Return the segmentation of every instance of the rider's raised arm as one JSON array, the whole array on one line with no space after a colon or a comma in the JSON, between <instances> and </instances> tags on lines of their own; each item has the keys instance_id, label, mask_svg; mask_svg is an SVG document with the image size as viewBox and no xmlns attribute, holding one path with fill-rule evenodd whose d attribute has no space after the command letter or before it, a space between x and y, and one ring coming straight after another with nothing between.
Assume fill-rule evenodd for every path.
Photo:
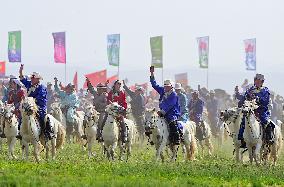
<instances>
[{"instance_id":1,"label":"rider's raised arm","mask_svg":"<svg viewBox=\"0 0 284 187\"><path fill-rule=\"evenodd\" d=\"M131 98L132 100L135 96L135 93L129 89L126 85L125 83L123 87L125 91Z\"/></svg>"},{"instance_id":2,"label":"rider's raised arm","mask_svg":"<svg viewBox=\"0 0 284 187\"><path fill-rule=\"evenodd\" d=\"M150 76L150 82L154 90L155 89L160 95L164 92L164 88L160 86L157 84L154 76Z\"/></svg>"},{"instance_id":3,"label":"rider's raised arm","mask_svg":"<svg viewBox=\"0 0 284 187\"><path fill-rule=\"evenodd\" d=\"M27 89L31 88L31 81L26 78L28 77L20 76L20 80L22 83L26 88Z\"/></svg>"},{"instance_id":4,"label":"rider's raised arm","mask_svg":"<svg viewBox=\"0 0 284 187\"><path fill-rule=\"evenodd\" d=\"M92 95L96 95L97 91L95 90L93 85L92 85L90 81L87 81L87 84L88 90Z\"/></svg>"},{"instance_id":5,"label":"rider's raised arm","mask_svg":"<svg viewBox=\"0 0 284 187\"><path fill-rule=\"evenodd\" d=\"M160 108L162 113L165 114L173 108L178 102L178 98L176 93L174 92L173 92L166 98L165 98L164 102L160 103Z\"/></svg>"},{"instance_id":6,"label":"rider's raised arm","mask_svg":"<svg viewBox=\"0 0 284 187\"><path fill-rule=\"evenodd\" d=\"M66 96L65 92L59 89L58 84L59 83L55 82L54 87L55 92L59 95L60 98L64 98Z\"/></svg>"}]
</instances>

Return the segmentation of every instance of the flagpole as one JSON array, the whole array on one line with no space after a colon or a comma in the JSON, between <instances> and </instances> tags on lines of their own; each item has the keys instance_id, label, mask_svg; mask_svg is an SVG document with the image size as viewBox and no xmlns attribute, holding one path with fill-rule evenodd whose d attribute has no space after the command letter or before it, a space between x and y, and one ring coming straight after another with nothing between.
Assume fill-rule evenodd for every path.
<instances>
[{"instance_id":1,"label":"flagpole","mask_svg":"<svg viewBox=\"0 0 284 187\"><path fill-rule=\"evenodd\" d=\"M209 87L209 85L208 87L209 83L209 70L208 69L210 68L207 68L207 75L206 86L208 91Z\"/></svg>"},{"instance_id":2,"label":"flagpole","mask_svg":"<svg viewBox=\"0 0 284 187\"><path fill-rule=\"evenodd\" d=\"M119 77L120 72L120 68L118 64L118 80L120 76Z\"/></svg>"}]
</instances>

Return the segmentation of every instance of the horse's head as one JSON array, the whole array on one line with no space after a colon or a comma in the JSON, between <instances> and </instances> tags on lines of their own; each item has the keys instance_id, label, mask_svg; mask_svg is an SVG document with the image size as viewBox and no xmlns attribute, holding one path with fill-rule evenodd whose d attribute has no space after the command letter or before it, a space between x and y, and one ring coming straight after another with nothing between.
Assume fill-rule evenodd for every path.
<instances>
[{"instance_id":1,"label":"horse's head","mask_svg":"<svg viewBox=\"0 0 284 187\"><path fill-rule=\"evenodd\" d=\"M51 104L49 113L52 115L58 115L62 113L61 108L61 107L60 103L56 102Z\"/></svg>"},{"instance_id":2,"label":"horse's head","mask_svg":"<svg viewBox=\"0 0 284 187\"><path fill-rule=\"evenodd\" d=\"M155 126L156 120L157 122L158 115L156 110L155 108L153 109L146 109L145 114L145 128L148 128L153 129Z\"/></svg>"},{"instance_id":3,"label":"horse's head","mask_svg":"<svg viewBox=\"0 0 284 187\"><path fill-rule=\"evenodd\" d=\"M121 106L117 103L116 102L109 104L106 108L106 112L111 115L116 116L122 115L125 114L125 110L124 107Z\"/></svg>"},{"instance_id":4,"label":"horse's head","mask_svg":"<svg viewBox=\"0 0 284 187\"><path fill-rule=\"evenodd\" d=\"M92 121L97 122L98 120L98 114L94 107L92 105L88 105L85 109L85 113L84 120L86 120L88 122Z\"/></svg>"},{"instance_id":5,"label":"horse's head","mask_svg":"<svg viewBox=\"0 0 284 187\"><path fill-rule=\"evenodd\" d=\"M221 111L220 114L220 120L224 122L230 121L234 121L238 116L240 112L238 108L234 107L235 108L230 108L226 110Z\"/></svg>"},{"instance_id":6,"label":"horse's head","mask_svg":"<svg viewBox=\"0 0 284 187\"><path fill-rule=\"evenodd\" d=\"M37 114L38 110L38 108L36 104L35 99L32 97L27 97L22 101L21 105L21 109L22 113L25 113L26 115L30 115L28 116L35 114L33 115Z\"/></svg>"},{"instance_id":7,"label":"horse's head","mask_svg":"<svg viewBox=\"0 0 284 187\"><path fill-rule=\"evenodd\" d=\"M6 104L3 112L4 116L3 114L5 121L11 121L13 116L14 116L15 107L14 104Z\"/></svg>"},{"instance_id":8,"label":"horse's head","mask_svg":"<svg viewBox=\"0 0 284 187\"><path fill-rule=\"evenodd\" d=\"M254 110L255 110L259 107L258 106L256 102L256 100L251 100L253 101L245 101L242 108L242 111L245 116L247 116L251 114L253 114Z\"/></svg>"}]
</instances>

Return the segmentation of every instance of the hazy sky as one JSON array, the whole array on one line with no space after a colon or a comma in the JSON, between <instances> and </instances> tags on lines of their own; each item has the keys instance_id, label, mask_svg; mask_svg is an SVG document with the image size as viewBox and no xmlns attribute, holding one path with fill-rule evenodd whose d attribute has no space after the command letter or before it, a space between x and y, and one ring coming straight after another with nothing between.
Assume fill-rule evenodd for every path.
<instances>
[{"instance_id":1,"label":"hazy sky","mask_svg":"<svg viewBox=\"0 0 284 187\"><path fill-rule=\"evenodd\" d=\"M190 83L194 88L198 84L206 85L206 71L198 68L198 56L196 37L201 36L210 36L209 72L209 88L221 87L232 91L235 85L240 83L246 77L252 80L254 72L245 71L243 40L249 38L257 38L257 71L266 75L266 83L272 89L284 95L284 87L282 87L284 64L283 56L284 52L284 29L283 25L284 11L284 3L280 0L198 0L194 1L188 0L85 0L0 0L1 13L0 20L0 60L7 60L8 31L22 30L22 60L25 65L25 72L38 71L42 73L46 81L51 80L55 75L64 81L64 65L54 63L53 56L53 43L52 32L66 31L67 55L67 82L72 80L77 68L81 86L84 79L83 74L107 68L110 76L116 73L117 69L108 65L106 51L106 34L121 33L121 56L120 78L128 77L130 84L135 82L142 83L148 80L148 71L151 61L149 38L153 36L164 35L164 78L172 78L175 73L188 72ZM7 68L7 74L17 74L19 65L8 63ZM156 72L161 75L160 71Z\"/></svg>"}]
</instances>

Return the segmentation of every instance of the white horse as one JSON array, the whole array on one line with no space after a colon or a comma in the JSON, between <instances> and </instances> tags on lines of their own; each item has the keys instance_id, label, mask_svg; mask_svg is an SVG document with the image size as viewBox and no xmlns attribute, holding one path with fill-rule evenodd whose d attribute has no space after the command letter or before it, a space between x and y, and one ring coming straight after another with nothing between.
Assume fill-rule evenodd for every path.
<instances>
[{"instance_id":1,"label":"white horse","mask_svg":"<svg viewBox=\"0 0 284 187\"><path fill-rule=\"evenodd\" d=\"M50 141L47 142L46 143L42 135L41 139L40 139L42 144L45 145L46 155L46 159L50 158L49 157L49 152L50 148L49 146L49 142L51 143L51 153L53 161L55 159L56 151L63 147L65 141L66 131L64 126L56 119L50 114L47 114L45 117L44 121L45 123L45 127L50 127L51 133L52 131L53 136Z\"/></svg>"},{"instance_id":2,"label":"white horse","mask_svg":"<svg viewBox=\"0 0 284 187\"><path fill-rule=\"evenodd\" d=\"M127 151L127 158L125 159L128 159L131 153L131 148L132 142L134 138L133 136L134 130L134 125L133 121L126 119L125 120L127 130L128 138L127 142L123 146L119 136L119 125L116 119L124 109L124 108L119 105L116 103L112 103L106 107L107 118L105 124L103 128L102 135L104 142L104 144L108 159L110 160L110 159L114 160L115 147L116 148L118 144L120 148L120 159L122 159L122 156L125 151Z\"/></svg>"},{"instance_id":3,"label":"white horse","mask_svg":"<svg viewBox=\"0 0 284 187\"><path fill-rule=\"evenodd\" d=\"M56 102L51 104L50 111L49 113L54 116L54 118L58 120L62 125L66 127L66 138L68 143L71 143L71 137L75 137L80 144L83 144L81 137L83 134L83 126L84 112L82 111L76 111L76 117L75 115L76 121L75 119L75 124L71 124L66 121L66 118L61 109L61 104Z\"/></svg>"},{"instance_id":4,"label":"white horse","mask_svg":"<svg viewBox=\"0 0 284 187\"><path fill-rule=\"evenodd\" d=\"M206 146L208 150L208 154L211 155L212 155L213 150L212 137L211 129L209 124L205 121L203 121L204 129L203 128L204 132L203 131L204 135L204 136L202 140L198 140L198 137L197 139L201 147L201 155L205 154L204 153L204 151L205 147L203 146ZM197 128L198 128L196 124L195 125L195 133L196 135Z\"/></svg>"},{"instance_id":5,"label":"white horse","mask_svg":"<svg viewBox=\"0 0 284 187\"><path fill-rule=\"evenodd\" d=\"M0 133L3 133L4 129L3 130L4 125L3 127L4 121L4 110L5 106L3 102L0 100ZM0 151L2 151L3 141L1 137L0 140Z\"/></svg>"},{"instance_id":6,"label":"white horse","mask_svg":"<svg viewBox=\"0 0 284 187\"><path fill-rule=\"evenodd\" d=\"M4 133L7 139L8 149L8 155L9 159L16 159L16 157L14 154L14 150L16 142L16 138L18 131L18 120L15 114L14 113L15 108L13 104L8 104L5 106L3 118L4 129Z\"/></svg>"},{"instance_id":7,"label":"white horse","mask_svg":"<svg viewBox=\"0 0 284 187\"><path fill-rule=\"evenodd\" d=\"M244 140L246 143L249 155L250 162L252 165L253 160L255 160L256 164L259 165L261 160L260 159L260 153L262 146L262 139L263 135L261 126L259 122L256 119L254 115L254 110L258 108L258 105L257 105L255 100L251 101L245 101L242 110L243 116L244 114L245 123L244 136Z\"/></svg>"},{"instance_id":8,"label":"white horse","mask_svg":"<svg viewBox=\"0 0 284 187\"><path fill-rule=\"evenodd\" d=\"M21 110L22 119L22 123L20 129L20 133L22 137L22 142L23 160L25 157L26 161L28 159L29 151L29 143L31 143L34 147L34 155L37 162L41 161L40 160L39 156L40 148L43 146L40 142L40 137L41 131L39 123L36 116L38 111L38 108L35 102L35 99L31 97L27 97L22 101L20 110Z\"/></svg>"},{"instance_id":9,"label":"white horse","mask_svg":"<svg viewBox=\"0 0 284 187\"><path fill-rule=\"evenodd\" d=\"M86 123L85 124L85 134L87 137L88 150L88 154L89 158L96 156L94 155L96 154L92 152L92 148L94 143L96 139L97 132L98 120L98 114L93 105L87 105L89 106L85 106L85 114L84 118Z\"/></svg>"},{"instance_id":10,"label":"white horse","mask_svg":"<svg viewBox=\"0 0 284 187\"><path fill-rule=\"evenodd\" d=\"M156 151L156 161L158 161L161 157L162 161L164 161L164 157L163 153L166 148L166 146L169 146L172 152L171 159L172 161L176 161L177 156L178 146L176 145L172 145L169 141L169 136L168 125L164 118L159 117L155 109L151 109L153 110L146 110L145 115L145 122L146 128L150 128L151 135L150 135L152 143L155 145ZM188 160L194 160L195 158L195 154L197 149L195 135L194 130L195 132L195 124L191 122L187 122L187 123L183 125L183 130L184 140L183 145L185 146L186 156Z\"/></svg>"}]
</instances>

